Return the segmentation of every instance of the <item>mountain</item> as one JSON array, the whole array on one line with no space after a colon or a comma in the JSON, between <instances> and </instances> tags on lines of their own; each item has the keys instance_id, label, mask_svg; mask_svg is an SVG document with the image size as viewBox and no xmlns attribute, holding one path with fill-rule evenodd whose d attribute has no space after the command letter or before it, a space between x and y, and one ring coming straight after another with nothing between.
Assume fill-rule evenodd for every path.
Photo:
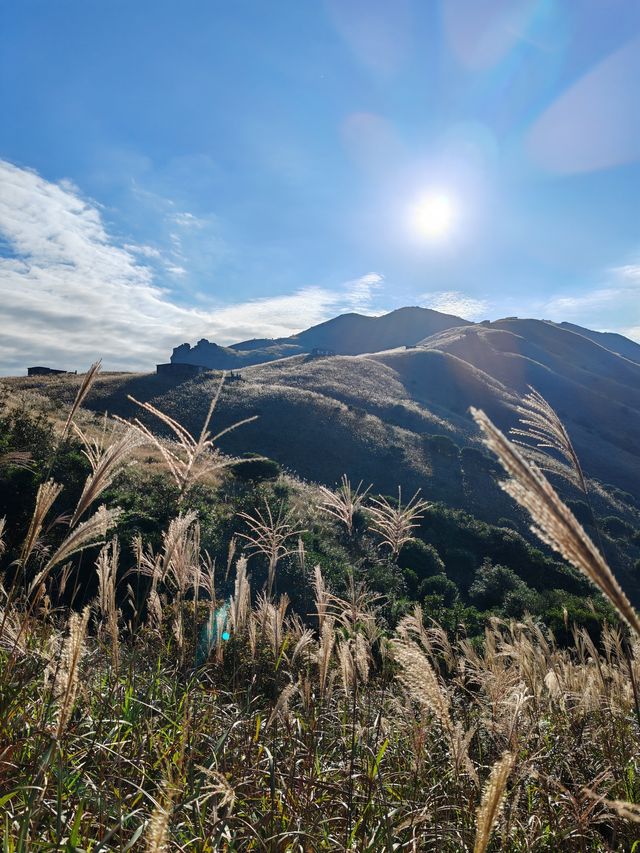
<instances>
[{"instance_id":1,"label":"mountain","mask_svg":"<svg viewBox=\"0 0 640 853\"><path fill-rule=\"evenodd\" d=\"M345 473L355 483L362 480L384 494L393 494L401 484L405 496L419 488L426 497L469 512L487 522L513 525L526 536L528 527L522 513L499 487L500 468L483 449L468 407L481 407L505 431L518 425L518 406L530 386L536 388L560 414L592 485L592 500L598 517L623 519L622 530L640 528L640 365L595 341L578 327L532 319L511 318L474 324L420 309L405 309L376 319L347 314L272 346L305 347L304 352L243 367L225 387L215 417L215 431L256 414L258 419L224 436L220 447L229 454L255 452L272 458L302 478L332 485ZM126 417L141 414L127 396L149 401L198 435L220 378L206 371L186 381L168 375L105 374L99 378L84 405ZM16 388L52 395L57 405L72 402L80 377L27 377L4 380ZM582 498L562 461L539 452L538 461L549 470L553 485L582 512ZM607 541L607 554L614 563L630 566L640 557L640 536ZM324 352L336 348L358 353L318 356L305 351L316 347ZM251 353L250 342L242 342L243 349L225 348L232 353ZM260 340L252 352L259 355L270 349ZM419 338L421 330L435 327L436 331ZM401 339L414 343L399 347Z\"/></svg>"},{"instance_id":2,"label":"mountain","mask_svg":"<svg viewBox=\"0 0 640 853\"><path fill-rule=\"evenodd\" d=\"M606 348L628 359L640 364L640 345L617 333L603 332L595 331L566 322L559 323L560 327L584 336Z\"/></svg>"},{"instance_id":3,"label":"mountain","mask_svg":"<svg viewBox=\"0 0 640 853\"><path fill-rule=\"evenodd\" d=\"M203 338L193 347L186 343L174 349L171 359L172 364L190 364L215 369L228 370L276 360L289 356L317 352L345 355L354 355L414 345L424 338L448 328L467 325L468 321L455 316L420 307L404 307L378 317L367 316L354 313L344 314L289 337L277 339L257 339L241 342L225 348Z\"/></svg>"}]
</instances>

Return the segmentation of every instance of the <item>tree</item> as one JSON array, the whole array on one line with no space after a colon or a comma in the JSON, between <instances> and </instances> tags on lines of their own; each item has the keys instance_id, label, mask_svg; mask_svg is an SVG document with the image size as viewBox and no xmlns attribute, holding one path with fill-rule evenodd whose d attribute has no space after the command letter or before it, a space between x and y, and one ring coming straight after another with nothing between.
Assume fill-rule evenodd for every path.
<instances>
[{"instance_id":1,"label":"tree","mask_svg":"<svg viewBox=\"0 0 640 853\"><path fill-rule=\"evenodd\" d=\"M444 607L449 608L453 606L459 597L459 591L457 585L443 573L439 573L422 581L419 588L419 594L421 599L427 596L438 596L442 601Z\"/></svg>"},{"instance_id":2,"label":"tree","mask_svg":"<svg viewBox=\"0 0 640 853\"><path fill-rule=\"evenodd\" d=\"M475 578L469 590L469 597L472 603L481 609L487 609L499 607L503 609L510 615L519 616L526 610L537 610L539 606L539 598L533 590L509 567L502 565L493 565L489 559L485 559L481 567L477 570Z\"/></svg>"},{"instance_id":3,"label":"tree","mask_svg":"<svg viewBox=\"0 0 640 853\"><path fill-rule=\"evenodd\" d=\"M275 460L252 453L244 453L241 458L242 462L233 468L233 472L236 478L242 481L256 483L276 479L281 473L281 466Z\"/></svg>"},{"instance_id":4,"label":"tree","mask_svg":"<svg viewBox=\"0 0 640 853\"><path fill-rule=\"evenodd\" d=\"M414 539L404 545L401 550L398 557L398 564L402 569L406 570L410 569L421 579L445 572L445 565L435 547L419 539Z\"/></svg>"}]
</instances>

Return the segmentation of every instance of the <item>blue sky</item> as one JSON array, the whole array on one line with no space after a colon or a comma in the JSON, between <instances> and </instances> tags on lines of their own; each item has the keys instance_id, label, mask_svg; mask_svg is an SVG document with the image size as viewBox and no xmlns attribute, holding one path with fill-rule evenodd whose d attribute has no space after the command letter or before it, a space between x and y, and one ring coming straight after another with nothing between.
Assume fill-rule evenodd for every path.
<instances>
[{"instance_id":1,"label":"blue sky","mask_svg":"<svg viewBox=\"0 0 640 853\"><path fill-rule=\"evenodd\" d=\"M108 367L143 368L167 357L174 345L204 336L221 343L293 332L346 310L375 313L417 303L480 320L514 314L575 322L640 338L640 98L640 4L623 0L237 0L57 0L0 0L0 372L11 373L41 361L80 368L100 354ZM445 194L453 206L451 228L439 241L416 234L411 218L420 198Z\"/></svg>"}]
</instances>

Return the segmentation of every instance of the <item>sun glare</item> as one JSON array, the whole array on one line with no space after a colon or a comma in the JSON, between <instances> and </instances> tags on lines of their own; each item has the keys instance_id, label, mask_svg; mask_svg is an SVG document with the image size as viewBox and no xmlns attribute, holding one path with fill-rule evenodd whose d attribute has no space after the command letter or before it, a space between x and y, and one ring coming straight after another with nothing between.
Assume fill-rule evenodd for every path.
<instances>
[{"instance_id":1,"label":"sun glare","mask_svg":"<svg viewBox=\"0 0 640 853\"><path fill-rule=\"evenodd\" d=\"M455 208L451 199L448 195L440 193L432 193L421 198L411 211L411 224L415 233L420 237L432 240L443 239L450 231L455 218Z\"/></svg>"}]
</instances>

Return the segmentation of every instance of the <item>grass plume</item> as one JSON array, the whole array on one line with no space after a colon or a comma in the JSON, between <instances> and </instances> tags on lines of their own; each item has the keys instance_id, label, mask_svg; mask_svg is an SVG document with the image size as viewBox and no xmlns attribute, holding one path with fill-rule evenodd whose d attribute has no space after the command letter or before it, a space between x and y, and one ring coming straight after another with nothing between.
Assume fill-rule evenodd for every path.
<instances>
[{"instance_id":1,"label":"grass plume","mask_svg":"<svg viewBox=\"0 0 640 853\"><path fill-rule=\"evenodd\" d=\"M511 478L501 485L513 499L529 512L534 522L532 529L544 542L557 551L569 562L583 573L601 591L636 634L640 638L640 620L609 566L568 507L561 500L541 471L532 463L527 461L518 450L491 421L483 411L472 409L473 416L483 433L485 444L495 453Z\"/></svg>"}]
</instances>

